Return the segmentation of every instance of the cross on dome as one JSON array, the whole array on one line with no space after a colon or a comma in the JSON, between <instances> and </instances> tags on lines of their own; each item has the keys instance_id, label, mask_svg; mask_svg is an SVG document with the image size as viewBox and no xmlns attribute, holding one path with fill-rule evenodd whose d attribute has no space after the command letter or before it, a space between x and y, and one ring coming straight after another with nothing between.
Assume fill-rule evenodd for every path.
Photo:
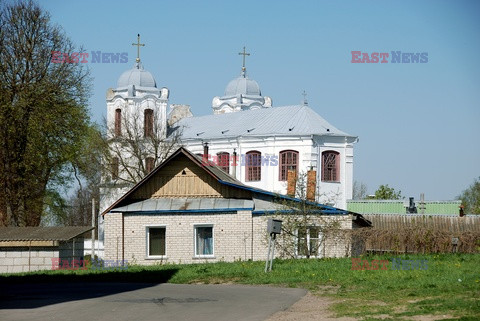
<instances>
[{"instance_id":1,"label":"cross on dome","mask_svg":"<svg viewBox=\"0 0 480 321\"><path fill-rule=\"evenodd\" d=\"M245 76L245 73L246 69L245 64L245 60L246 56L251 56L249 55L251 54L246 52L246 48L244 45L243 50L244 51L237 54L242 55L243 55L243 59L242 72L242 76L246 77Z\"/></svg>"},{"instance_id":2,"label":"cross on dome","mask_svg":"<svg viewBox=\"0 0 480 321\"><path fill-rule=\"evenodd\" d=\"M137 63L140 62L140 46L145 46L145 44L141 44L140 41L140 34L137 34L137 43L132 43L133 46L137 46L137 56L136 61Z\"/></svg>"}]
</instances>

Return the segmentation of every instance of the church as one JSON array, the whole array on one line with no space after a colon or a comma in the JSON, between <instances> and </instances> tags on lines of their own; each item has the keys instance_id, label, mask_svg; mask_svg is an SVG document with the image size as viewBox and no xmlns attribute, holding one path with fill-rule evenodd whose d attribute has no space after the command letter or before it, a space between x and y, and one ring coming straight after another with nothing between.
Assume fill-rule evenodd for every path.
<instances>
[{"instance_id":1,"label":"church","mask_svg":"<svg viewBox=\"0 0 480 321\"><path fill-rule=\"evenodd\" d=\"M287 170L294 170L298 176L305 175L310 168L316 170L316 202L343 209L347 208L347 200L352 198L353 180L353 146L359 139L355 136L349 135L330 124L310 107L305 99L301 104L290 106L273 106L272 98L263 95L258 82L248 77L245 62L246 51L241 52L243 65L239 76L228 82L223 95L212 97L212 115L194 117L189 105L169 104L170 92L167 87L159 88L152 73L146 70L138 57L132 69L125 71L118 80L116 88L107 90L107 124L112 146L119 143L119 138L134 131L136 139L152 136L165 145L174 137L179 146L183 146L193 153L199 155L207 154L209 161L213 161L227 173L247 185L280 194L287 194ZM159 148L144 148L143 154L133 157L135 152L118 146L109 162L112 167L112 175L103 179L101 191L100 210L102 212L144 176L168 156L159 154ZM164 154L169 154L177 148L163 147ZM131 168L143 166L144 171L138 172ZM137 176L127 180L124 175Z\"/></svg>"},{"instance_id":2,"label":"church","mask_svg":"<svg viewBox=\"0 0 480 321\"><path fill-rule=\"evenodd\" d=\"M204 232L212 238L217 234L220 243L227 244L231 247L218 247L222 259L233 260L243 256L247 259L262 259L265 249L259 240L264 228L266 214L272 214L274 195L297 201L307 198L320 206L325 213L335 214L345 228L350 229L358 225L365 226L369 223L345 210L347 201L352 198L353 172L353 145L359 140L333 126L313 110L305 99L300 105L274 106L271 97L263 95L258 83L248 76L244 57L249 55L243 47L243 63L239 76L229 81L222 96L212 97L212 115L194 116L188 105L170 103L170 92L167 87L158 86L153 74L145 69L138 53L133 68L124 72L118 79L116 87L107 90L107 132L112 156L104 161L111 167L110 174L103 176L100 192L100 210L105 220L105 258L120 258L118 253L128 251L127 258L139 258L144 264L145 247L148 260L149 242L160 239L161 259L165 258L165 246L178 247L174 240L168 238L169 234L178 240L184 236L176 226L184 224L180 230L193 227L193 242ZM222 242L223 232L232 228L231 224L240 228L248 255L233 247L236 242L225 235ZM349 244L340 244L323 251L323 256L348 256ZM188 253L191 244L186 247L182 244L183 256L173 258L173 262L190 262L193 256ZM307 235L313 239L320 239L320 235ZM182 243L191 243L189 236ZM270 212L265 212L262 206L267 206ZM135 246L129 249L131 239ZM136 46L141 46L139 38Z\"/></svg>"}]
</instances>

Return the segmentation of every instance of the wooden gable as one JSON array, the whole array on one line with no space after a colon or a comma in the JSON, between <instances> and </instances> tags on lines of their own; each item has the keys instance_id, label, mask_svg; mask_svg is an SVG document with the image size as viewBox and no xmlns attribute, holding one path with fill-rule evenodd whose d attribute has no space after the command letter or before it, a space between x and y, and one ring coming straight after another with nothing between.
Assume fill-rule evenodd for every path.
<instances>
[{"instance_id":1,"label":"wooden gable","mask_svg":"<svg viewBox=\"0 0 480 321\"><path fill-rule=\"evenodd\" d=\"M198 197L214 197L250 199L252 196L250 191L244 190L219 183L218 180L203 168L194 162L185 155L180 153L166 164L158 171L154 174L128 197L133 201L153 198Z\"/></svg>"}]
</instances>

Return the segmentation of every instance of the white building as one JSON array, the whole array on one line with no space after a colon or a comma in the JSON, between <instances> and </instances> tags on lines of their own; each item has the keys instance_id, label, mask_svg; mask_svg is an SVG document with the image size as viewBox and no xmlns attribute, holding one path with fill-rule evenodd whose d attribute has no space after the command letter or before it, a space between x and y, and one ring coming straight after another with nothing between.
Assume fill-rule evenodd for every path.
<instances>
[{"instance_id":1,"label":"white building","mask_svg":"<svg viewBox=\"0 0 480 321\"><path fill-rule=\"evenodd\" d=\"M111 143L121 147L123 136L129 124L143 130L145 138L152 130L157 135L166 139L180 132L183 146L193 153L202 155L207 145L209 159L215 162L236 179L247 185L280 194L285 194L287 190L287 170L294 170L298 173L304 173L313 168L317 172L315 200L320 203L346 209L346 200L352 198L353 172L353 145L358 139L338 129L329 123L308 106L306 101L299 105L292 106L272 107L272 98L262 95L259 85L255 80L248 78L245 66L241 69L241 75L228 83L223 96L214 97L212 101L213 115L194 117L186 105L169 105L169 90L164 87L159 89L152 74L144 69L138 57L133 68L123 73L118 80L116 88L107 90L107 122L111 139ZM133 184L122 183L118 178L126 174L116 154L112 157L112 175L103 179L101 190L100 211L101 213L130 189ZM142 165L151 170L160 163L158 155L150 155L147 147L144 153L145 159ZM132 151L123 150L125 160L131 158ZM237 162L232 161L236 155Z\"/></svg>"}]
</instances>

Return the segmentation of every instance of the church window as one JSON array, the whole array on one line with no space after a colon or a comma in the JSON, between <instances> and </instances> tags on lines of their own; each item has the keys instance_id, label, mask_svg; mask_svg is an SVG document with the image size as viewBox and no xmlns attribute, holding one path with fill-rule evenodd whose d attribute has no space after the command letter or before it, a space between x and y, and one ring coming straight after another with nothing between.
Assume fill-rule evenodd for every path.
<instances>
[{"instance_id":1,"label":"church window","mask_svg":"<svg viewBox=\"0 0 480 321\"><path fill-rule=\"evenodd\" d=\"M152 109L145 109L144 114L144 136L147 137L152 137L153 135L153 126L154 122L153 111Z\"/></svg>"},{"instance_id":2,"label":"church window","mask_svg":"<svg viewBox=\"0 0 480 321\"><path fill-rule=\"evenodd\" d=\"M200 257L212 257L214 254L214 242L213 229L213 225L202 225L200 226L195 226L195 256Z\"/></svg>"},{"instance_id":3,"label":"church window","mask_svg":"<svg viewBox=\"0 0 480 321\"><path fill-rule=\"evenodd\" d=\"M340 178L339 167L339 159L340 157L338 152L332 151L326 151L322 153L322 181L331 182L339 182Z\"/></svg>"},{"instance_id":4,"label":"church window","mask_svg":"<svg viewBox=\"0 0 480 321\"><path fill-rule=\"evenodd\" d=\"M229 174L229 168L230 170L229 164L230 160L230 156L228 152L219 152L221 153L217 153L217 166L219 166L222 170L228 174Z\"/></svg>"},{"instance_id":5,"label":"church window","mask_svg":"<svg viewBox=\"0 0 480 321\"><path fill-rule=\"evenodd\" d=\"M281 181L285 181L287 180L287 176L288 170L293 170L297 172L298 171L298 167L299 161L298 152L293 150L284 150L286 151L281 151L279 157L279 180Z\"/></svg>"},{"instance_id":6,"label":"church window","mask_svg":"<svg viewBox=\"0 0 480 321\"><path fill-rule=\"evenodd\" d=\"M166 256L166 227L164 226L160 227L156 226L154 227L147 227L147 236L148 234L147 240L148 244L147 246L148 252L148 256Z\"/></svg>"},{"instance_id":7,"label":"church window","mask_svg":"<svg viewBox=\"0 0 480 321\"><path fill-rule=\"evenodd\" d=\"M114 132L115 136L121 136L121 128L122 114L121 109L116 109L115 111L115 115Z\"/></svg>"},{"instance_id":8,"label":"church window","mask_svg":"<svg viewBox=\"0 0 480 321\"><path fill-rule=\"evenodd\" d=\"M149 173L154 169L154 165L155 161L154 158L150 157L147 157L145 161L145 164L147 173Z\"/></svg>"},{"instance_id":9,"label":"church window","mask_svg":"<svg viewBox=\"0 0 480 321\"><path fill-rule=\"evenodd\" d=\"M246 153L245 163L246 167L246 181L260 181L261 179L261 153L257 151L251 151Z\"/></svg>"},{"instance_id":10,"label":"church window","mask_svg":"<svg viewBox=\"0 0 480 321\"><path fill-rule=\"evenodd\" d=\"M119 159L116 157L115 156L112 160L111 167L111 172L112 180L114 180L118 179L119 173Z\"/></svg>"}]
</instances>

